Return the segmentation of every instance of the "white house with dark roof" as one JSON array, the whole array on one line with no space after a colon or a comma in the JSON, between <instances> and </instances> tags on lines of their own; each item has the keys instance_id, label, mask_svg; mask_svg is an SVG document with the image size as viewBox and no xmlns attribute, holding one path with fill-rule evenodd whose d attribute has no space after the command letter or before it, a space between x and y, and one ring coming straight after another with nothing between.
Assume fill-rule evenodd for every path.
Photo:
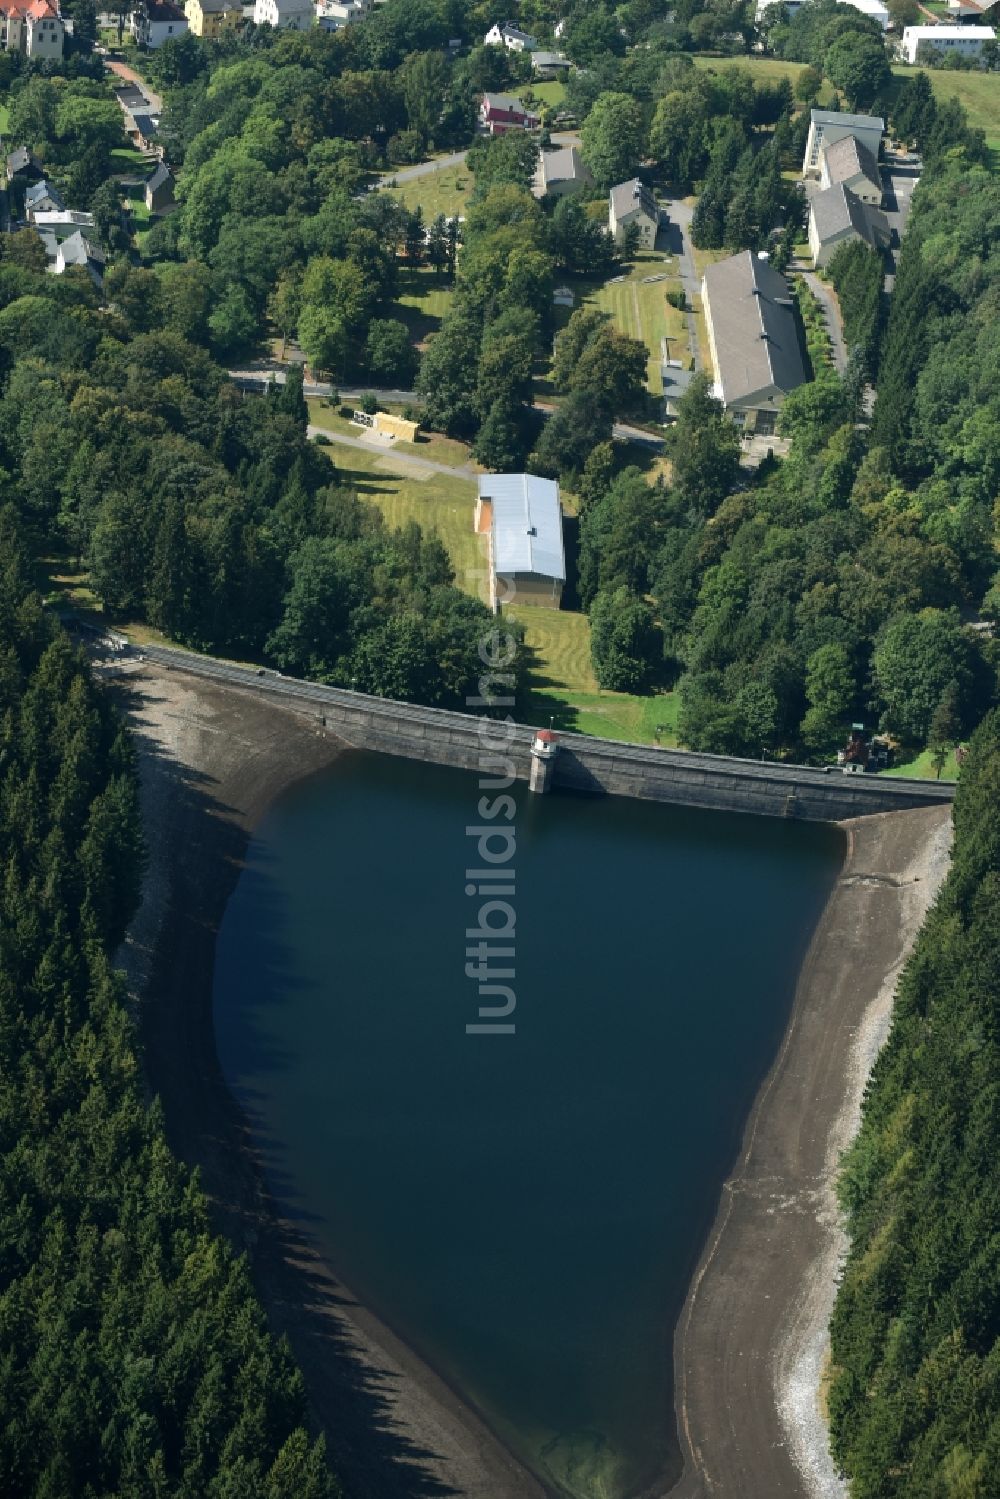
<instances>
[{"instance_id":1,"label":"white house with dark roof","mask_svg":"<svg viewBox=\"0 0 1000 1499\"><path fill-rule=\"evenodd\" d=\"M145 0L144 4L131 12L129 19L129 29L133 38L138 44L153 50L157 49L169 40L175 40L186 34L189 28L184 11L170 0Z\"/></svg>"},{"instance_id":2,"label":"white house with dark roof","mask_svg":"<svg viewBox=\"0 0 1000 1499\"><path fill-rule=\"evenodd\" d=\"M884 120L879 117L830 111L813 108L810 115L810 124L802 171L802 176L819 175L822 153L845 136L856 136L877 162L884 130Z\"/></svg>"},{"instance_id":3,"label":"white house with dark roof","mask_svg":"<svg viewBox=\"0 0 1000 1499\"><path fill-rule=\"evenodd\" d=\"M557 482L524 473L483 475L479 479L474 525L476 532L488 538L490 606L496 611L505 603L523 603L559 609L566 573L561 504Z\"/></svg>"},{"instance_id":4,"label":"white house with dark roof","mask_svg":"<svg viewBox=\"0 0 1000 1499\"><path fill-rule=\"evenodd\" d=\"M29 223L33 221L34 214L62 210L66 207L65 202L57 190L47 180L43 179L32 184L26 189L24 197L25 215Z\"/></svg>"},{"instance_id":5,"label":"white house with dark roof","mask_svg":"<svg viewBox=\"0 0 1000 1499\"><path fill-rule=\"evenodd\" d=\"M575 145L552 150L540 150L532 187L533 195L539 199L564 196L593 183L592 176Z\"/></svg>"},{"instance_id":6,"label":"white house with dark roof","mask_svg":"<svg viewBox=\"0 0 1000 1499\"><path fill-rule=\"evenodd\" d=\"M660 210L650 189L638 177L630 181L612 186L609 196L609 230L618 245L623 244L626 228L634 223L639 229L639 242L641 247L650 249L654 246L660 224Z\"/></svg>"},{"instance_id":7,"label":"white house with dark roof","mask_svg":"<svg viewBox=\"0 0 1000 1499\"><path fill-rule=\"evenodd\" d=\"M767 261L749 250L707 267L702 284L702 297L715 380L714 391L738 427L767 437L775 431L778 412L787 394L807 381L792 298L786 281Z\"/></svg>"},{"instance_id":8,"label":"white house with dark roof","mask_svg":"<svg viewBox=\"0 0 1000 1499\"><path fill-rule=\"evenodd\" d=\"M311 28L315 20L315 14L313 0L255 0L253 19L255 25L268 25L274 28L304 31Z\"/></svg>"},{"instance_id":9,"label":"white house with dark roof","mask_svg":"<svg viewBox=\"0 0 1000 1499\"><path fill-rule=\"evenodd\" d=\"M820 187L826 189L838 185L848 188L864 202L878 207L882 204L883 188L877 161L863 141L854 135L847 135L823 149L820 162Z\"/></svg>"},{"instance_id":10,"label":"white house with dark roof","mask_svg":"<svg viewBox=\"0 0 1000 1499\"><path fill-rule=\"evenodd\" d=\"M533 52L538 46L535 38L518 27L510 21L501 24L499 23L493 25L484 37L484 46L503 46L512 51L519 52Z\"/></svg>"},{"instance_id":11,"label":"white house with dark roof","mask_svg":"<svg viewBox=\"0 0 1000 1499\"><path fill-rule=\"evenodd\" d=\"M98 289L102 289L105 260L104 252L78 229L74 234L59 244L53 269L56 274L61 274L71 267L79 266L87 270Z\"/></svg>"},{"instance_id":12,"label":"white house with dark roof","mask_svg":"<svg viewBox=\"0 0 1000 1499\"><path fill-rule=\"evenodd\" d=\"M808 238L814 267L820 268L826 265L841 243L860 238L872 249L883 251L890 243L890 232L887 218L878 208L867 205L852 191L838 183L814 195L809 204Z\"/></svg>"}]
</instances>

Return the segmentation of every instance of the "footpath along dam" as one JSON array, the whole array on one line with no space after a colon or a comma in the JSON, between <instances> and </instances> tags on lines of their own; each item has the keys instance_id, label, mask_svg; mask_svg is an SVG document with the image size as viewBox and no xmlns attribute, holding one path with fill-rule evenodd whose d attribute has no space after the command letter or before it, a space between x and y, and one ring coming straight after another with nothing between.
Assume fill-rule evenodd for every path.
<instances>
[{"instance_id":1,"label":"footpath along dam","mask_svg":"<svg viewBox=\"0 0 1000 1499\"><path fill-rule=\"evenodd\" d=\"M614 742L571 733L559 733L559 752L552 767L551 786L583 792L616 795L717 810L819 821L832 821L948 803L954 798L953 783L844 774L836 767L820 768L770 763ZM310 719L351 747L471 770L481 769L491 752L482 716L427 708L307 682L165 647L144 647L145 658L168 669L201 677L264 697ZM513 724L505 726L506 750L519 779L529 780L534 727Z\"/></svg>"}]
</instances>

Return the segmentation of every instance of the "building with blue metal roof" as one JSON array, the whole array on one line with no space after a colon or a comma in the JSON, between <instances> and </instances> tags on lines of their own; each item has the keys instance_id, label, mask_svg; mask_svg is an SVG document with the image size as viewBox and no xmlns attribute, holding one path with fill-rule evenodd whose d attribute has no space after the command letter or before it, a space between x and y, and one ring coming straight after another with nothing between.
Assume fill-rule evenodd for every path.
<instances>
[{"instance_id":1,"label":"building with blue metal roof","mask_svg":"<svg viewBox=\"0 0 1000 1499\"><path fill-rule=\"evenodd\" d=\"M488 537L490 604L495 609L505 603L516 602L559 608L566 575L561 508L558 483L529 474L481 475L474 528Z\"/></svg>"}]
</instances>

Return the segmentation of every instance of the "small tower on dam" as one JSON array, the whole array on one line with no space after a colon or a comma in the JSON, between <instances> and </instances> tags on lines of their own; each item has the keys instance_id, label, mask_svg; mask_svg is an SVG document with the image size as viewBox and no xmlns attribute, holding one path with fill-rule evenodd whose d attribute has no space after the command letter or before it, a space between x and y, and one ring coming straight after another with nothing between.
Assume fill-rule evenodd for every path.
<instances>
[{"instance_id":1,"label":"small tower on dam","mask_svg":"<svg viewBox=\"0 0 1000 1499\"><path fill-rule=\"evenodd\" d=\"M559 751L558 736L550 729L539 729L534 735L531 746L531 763L529 788L532 793L544 794L550 789L555 760Z\"/></svg>"}]
</instances>

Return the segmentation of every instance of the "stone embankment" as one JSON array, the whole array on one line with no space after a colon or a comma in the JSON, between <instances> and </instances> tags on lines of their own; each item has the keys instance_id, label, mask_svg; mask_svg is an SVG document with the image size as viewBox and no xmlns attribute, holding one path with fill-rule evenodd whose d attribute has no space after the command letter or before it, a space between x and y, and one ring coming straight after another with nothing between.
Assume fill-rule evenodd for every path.
<instances>
[{"instance_id":1,"label":"stone embankment","mask_svg":"<svg viewBox=\"0 0 1000 1499\"><path fill-rule=\"evenodd\" d=\"M561 734L551 784L557 789L624 796L725 811L832 821L950 803L955 792L952 783L845 774L836 769L784 765L620 743L573 734ZM475 771L496 751L499 733L491 733L482 717L421 707L311 683L168 648L150 647L144 653L162 666L243 689L312 719L351 746ZM530 749L534 728L510 723L503 728L503 741L520 780L530 776Z\"/></svg>"}]
</instances>

